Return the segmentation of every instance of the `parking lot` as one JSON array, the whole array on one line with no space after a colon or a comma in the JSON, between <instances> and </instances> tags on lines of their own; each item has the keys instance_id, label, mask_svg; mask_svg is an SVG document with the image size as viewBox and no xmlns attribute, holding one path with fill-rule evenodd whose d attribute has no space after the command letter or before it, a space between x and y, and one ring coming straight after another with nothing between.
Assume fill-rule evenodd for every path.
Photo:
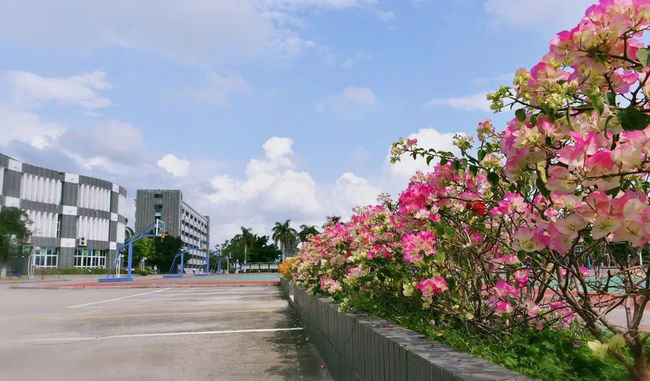
<instances>
[{"instance_id":1,"label":"parking lot","mask_svg":"<svg viewBox=\"0 0 650 381\"><path fill-rule=\"evenodd\" d=\"M0 380L309 380L330 380L314 347L307 341L303 331L277 286L256 286L234 287L229 286L188 288L172 287L129 289L102 288L94 289L13 289L0 284Z\"/></svg>"}]
</instances>

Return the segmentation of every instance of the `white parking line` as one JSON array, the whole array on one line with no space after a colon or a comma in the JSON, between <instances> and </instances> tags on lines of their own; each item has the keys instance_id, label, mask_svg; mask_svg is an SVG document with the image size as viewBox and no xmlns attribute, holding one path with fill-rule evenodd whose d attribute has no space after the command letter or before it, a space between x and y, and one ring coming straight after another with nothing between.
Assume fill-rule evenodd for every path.
<instances>
[{"instance_id":1,"label":"white parking line","mask_svg":"<svg viewBox=\"0 0 650 381\"><path fill-rule=\"evenodd\" d=\"M114 335L107 336L85 337L57 338L53 338L31 339L30 342L42 343L51 342L65 342L107 340L111 339L132 338L158 337L175 336L204 335L229 334L246 333L282 332L283 331L299 331L304 329L301 327L296 327L292 328L282 328L260 329L231 330L225 331L200 331L180 332L158 333L136 334Z\"/></svg>"},{"instance_id":2,"label":"white parking line","mask_svg":"<svg viewBox=\"0 0 650 381\"><path fill-rule=\"evenodd\" d=\"M105 300L94 302L82 304L78 305L68 306L68 308L79 308L97 304L106 303L135 297L145 295L157 293L165 291L171 289L169 288L164 288L166 289L162 289L154 291L132 295Z\"/></svg>"}]
</instances>

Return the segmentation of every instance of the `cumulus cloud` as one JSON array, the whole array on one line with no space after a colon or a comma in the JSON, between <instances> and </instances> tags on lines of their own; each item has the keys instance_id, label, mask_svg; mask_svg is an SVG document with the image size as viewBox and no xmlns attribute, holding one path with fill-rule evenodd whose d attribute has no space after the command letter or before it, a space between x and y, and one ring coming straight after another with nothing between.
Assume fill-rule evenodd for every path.
<instances>
[{"instance_id":1,"label":"cumulus cloud","mask_svg":"<svg viewBox=\"0 0 650 381\"><path fill-rule=\"evenodd\" d=\"M446 151L459 155L460 153L452 143L455 135L464 133L458 132L441 132L434 128L421 129L416 133L410 134L407 138L416 138L419 146L426 148L433 148L437 150ZM412 157L404 155L400 161L394 164L390 164L390 151L385 158L385 165L389 173L394 176L403 181L411 177L418 171L425 171L430 168L424 159L420 158L413 160Z\"/></svg>"},{"instance_id":2,"label":"cumulus cloud","mask_svg":"<svg viewBox=\"0 0 650 381\"><path fill-rule=\"evenodd\" d=\"M367 110L378 102L378 98L370 88L364 87L349 86L345 88L338 94L321 101L317 106L317 110L322 112L329 111L345 116L358 116L359 113Z\"/></svg>"},{"instance_id":3,"label":"cumulus cloud","mask_svg":"<svg viewBox=\"0 0 650 381\"><path fill-rule=\"evenodd\" d=\"M576 25L584 14L585 10L594 3L594 0L547 0L543 1L533 0L486 0L484 6L486 13L491 16L495 25L504 25L521 29L526 28L534 28L538 30L540 26L546 30L548 29L555 30L559 28L570 28Z\"/></svg>"},{"instance_id":4,"label":"cumulus cloud","mask_svg":"<svg viewBox=\"0 0 650 381\"><path fill-rule=\"evenodd\" d=\"M21 111L0 103L0 146L5 146L14 141L26 143L38 149L43 149L64 132L64 127L57 123L43 120L39 115L31 112Z\"/></svg>"},{"instance_id":5,"label":"cumulus cloud","mask_svg":"<svg viewBox=\"0 0 650 381\"><path fill-rule=\"evenodd\" d=\"M157 165L173 176L178 178L182 178L186 176L189 172L191 165L189 161L184 159L180 159L172 154L167 154L157 161Z\"/></svg>"},{"instance_id":6,"label":"cumulus cloud","mask_svg":"<svg viewBox=\"0 0 650 381\"><path fill-rule=\"evenodd\" d=\"M236 232L241 225L254 227L265 234L269 232L275 221L291 218L294 224L322 224L326 215L336 215L349 216L353 206L371 204L382 190L379 186L366 179L349 172L343 173L333 184L319 183L308 171L301 169L293 151L294 140L286 137L272 137L263 144L263 155L250 159L242 177L221 173L211 177L209 190L197 201L204 208L212 212L216 237L226 237L225 232L230 231Z\"/></svg>"},{"instance_id":7,"label":"cumulus cloud","mask_svg":"<svg viewBox=\"0 0 650 381\"><path fill-rule=\"evenodd\" d=\"M490 111L490 102L486 98L487 92L483 92L463 97L435 98L426 103L430 106L444 106L465 111Z\"/></svg>"},{"instance_id":8,"label":"cumulus cloud","mask_svg":"<svg viewBox=\"0 0 650 381\"><path fill-rule=\"evenodd\" d=\"M246 167L244 179L236 179L229 175L220 175L214 176L211 182L213 190L207 197L215 204L221 204L231 202L242 204L252 202L262 210L274 212L282 210L293 213L312 215L320 211L321 205L316 196L316 184L310 174L304 171L297 170L294 162L291 157L293 143L292 139L284 137L272 137L263 144L264 158L252 158Z\"/></svg>"},{"instance_id":9,"label":"cumulus cloud","mask_svg":"<svg viewBox=\"0 0 650 381\"><path fill-rule=\"evenodd\" d=\"M16 103L20 106L37 106L46 102L53 102L64 105L75 105L90 110L106 107L111 103L107 97L101 96L98 92L110 89L111 85L103 71L94 71L66 77L46 77L24 71L9 71L2 74L5 96L10 101Z\"/></svg>"},{"instance_id":10,"label":"cumulus cloud","mask_svg":"<svg viewBox=\"0 0 650 381\"><path fill-rule=\"evenodd\" d=\"M137 128L131 124L113 120L105 120L81 127L69 128L62 134L59 144L69 150L77 153L84 157L104 157L111 161L123 163L132 163L142 157L141 155L144 144L144 140L142 132Z\"/></svg>"}]
</instances>

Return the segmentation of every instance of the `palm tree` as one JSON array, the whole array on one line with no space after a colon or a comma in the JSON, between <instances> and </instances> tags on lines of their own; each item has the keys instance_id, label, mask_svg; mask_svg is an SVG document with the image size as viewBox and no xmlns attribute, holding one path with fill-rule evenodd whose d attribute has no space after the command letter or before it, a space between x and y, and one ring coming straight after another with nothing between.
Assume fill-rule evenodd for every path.
<instances>
[{"instance_id":1,"label":"palm tree","mask_svg":"<svg viewBox=\"0 0 650 381\"><path fill-rule=\"evenodd\" d=\"M335 225L339 223L341 219L341 217L339 216L327 216L326 219L326 225Z\"/></svg>"},{"instance_id":2,"label":"palm tree","mask_svg":"<svg viewBox=\"0 0 650 381\"><path fill-rule=\"evenodd\" d=\"M296 237L298 234L295 229L290 226L290 218L283 223L276 222L274 227L272 228L273 233L272 237L276 244L280 243L282 250L282 261L284 261L286 256L286 249L292 245L296 243Z\"/></svg>"},{"instance_id":3,"label":"palm tree","mask_svg":"<svg viewBox=\"0 0 650 381\"><path fill-rule=\"evenodd\" d=\"M242 234L241 232L242 239L244 246L244 264L246 264L247 260L248 248L254 245L255 241L255 237L252 233L250 228L246 228L242 226L241 228Z\"/></svg>"},{"instance_id":4,"label":"palm tree","mask_svg":"<svg viewBox=\"0 0 650 381\"><path fill-rule=\"evenodd\" d=\"M316 235L320 233L316 227L315 225L308 225L302 224L300 227L301 231L298 233L301 242L306 242L309 236L312 235Z\"/></svg>"}]
</instances>

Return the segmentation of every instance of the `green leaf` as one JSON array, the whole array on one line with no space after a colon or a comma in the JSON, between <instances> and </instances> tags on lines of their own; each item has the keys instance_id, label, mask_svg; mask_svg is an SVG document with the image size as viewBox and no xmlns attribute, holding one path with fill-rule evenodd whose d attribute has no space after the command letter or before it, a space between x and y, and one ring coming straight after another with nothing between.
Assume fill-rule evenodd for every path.
<instances>
[{"instance_id":1,"label":"green leaf","mask_svg":"<svg viewBox=\"0 0 650 381\"><path fill-rule=\"evenodd\" d=\"M542 180L541 176L538 176L536 180L536 185L542 195L544 195L548 200L550 197L550 191L546 188L545 184Z\"/></svg>"},{"instance_id":2,"label":"green leaf","mask_svg":"<svg viewBox=\"0 0 650 381\"><path fill-rule=\"evenodd\" d=\"M470 172L475 176L477 175L478 171L478 167L474 165L470 165L469 168Z\"/></svg>"},{"instance_id":3,"label":"green leaf","mask_svg":"<svg viewBox=\"0 0 650 381\"><path fill-rule=\"evenodd\" d=\"M626 108L619 110L617 115L622 126L624 130L629 131L638 130L642 130L650 124L650 116L644 113L637 109L634 105L631 105Z\"/></svg>"},{"instance_id":4,"label":"green leaf","mask_svg":"<svg viewBox=\"0 0 650 381\"><path fill-rule=\"evenodd\" d=\"M441 251L438 251L435 257L435 262L439 264L445 263L444 262L446 258L445 253Z\"/></svg>"},{"instance_id":5,"label":"green leaf","mask_svg":"<svg viewBox=\"0 0 650 381\"><path fill-rule=\"evenodd\" d=\"M459 172L461 165L460 161L459 160L455 160L454 162L453 160L452 167L457 171L455 172Z\"/></svg>"},{"instance_id":6,"label":"green leaf","mask_svg":"<svg viewBox=\"0 0 650 381\"><path fill-rule=\"evenodd\" d=\"M522 108L515 111L515 115L518 120L523 123L526 119L526 113L525 109Z\"/></svg>"},{"instance_id":7,"label":"green leaf","mask_svg":"<svg viewBox=\"0 0 650 381\"><path fill-rule=\"evenodd\" d=\"M448 161L446 158L441 158L440 163L440 165L444 166L445 165L449 162Z\"/></svg>"},{"instance_id":8,"label":"green leaf","mask_svg":"<svg viewBox=\"0 0 650 381\"><path fill-rule=\"evenodd\" d=\"M479 161L482 161L483 159L486 155L486 151L482 149L479 149L477 153L477 157Z\"/></svg>"},{"instance_id":9,"label":"green leaf","mask_svg":"<svg viewBox=\"0 0 650 381\"><path fill-rule=\"evenodd\" d=\"M493 172L489 172L487 176L487 178L490 184L495 187L498 185L499 181L499 176L497 173Z\"/></svg>"},{"instance_id":10,"label":"green leaf","mask_svg":"<svg viewBox=\"0 0 650 381\"><path fill-rule=\"evenodd\" d=\"M611 106L615 106L616 104L616 97L615 93L611 92L608 92L607 95L608 104Z\"/></svg>"},{"instance_id":11,"label":"green leaf","mask_svg":"<svg viewBox=\"0 0 650 381\"><path fill-rule=\"evenodd\" d=\"M597 111L599 115L603 115L602 114L604 110L604 100L602 95L598 92L594 91L595 92L590 92L588 95L591 101L592 107Z\"/></svg>"},{"instance_id":12,"label":"green leaf","mask_svg":"<svg viewBox=\"0 0 650 381\"><path fill-rule=\"evenodd\" d=\"M530 122L532 126L536 126L537 124L538 119L538 115L536 114L537 115L532 115L530 118Z\"/></svg>"},{"instance_id":13,"label":"green leaf","mask_svg":"<svg viewBox=\"0 0 650 381\"><path fill-rule=\"evenodd\" d=\"M428 156L426 159L426 164L429 165L433 158L433 156Z\"/></svg>"},{"instance_id":14,"label":"green leaf","mask_svg":"<svg viewBox=\"0 0 650 381\"><path fill-rule=\"evenodd\" d=\"M536 164L537 173L538 175L541 179L544 184L546 184L547 180L546 168L545 166L546 162L545 161L541 161Z\"/></svg>"},{"instance_id":15,"label":"green leaf","mask_svg":"<svg viewBox=\"0 0 650 381\"><path fill-rule=\"evenodd\" d=\"M650 50L645 48L637 50L637 57L642 66L650 66Z\"/></svg>"}]
</instances>

